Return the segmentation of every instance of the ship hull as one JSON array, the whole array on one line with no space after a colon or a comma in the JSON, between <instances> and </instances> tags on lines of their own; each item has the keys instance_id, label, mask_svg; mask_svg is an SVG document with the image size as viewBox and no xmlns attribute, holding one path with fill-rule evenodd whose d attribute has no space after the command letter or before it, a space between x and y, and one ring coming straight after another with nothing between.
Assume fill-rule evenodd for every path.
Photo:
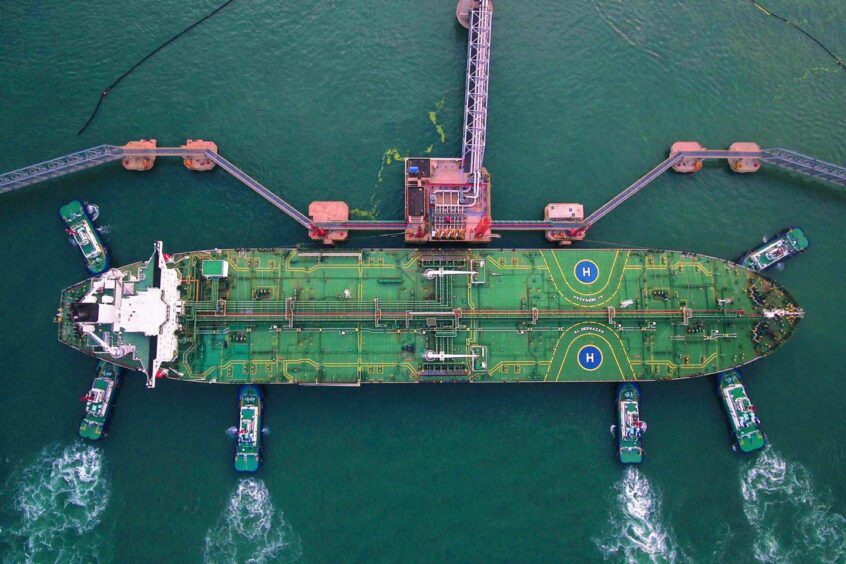
<instances>
[{"instance_id":1,"label":"ship hull","mask_svg":"<svg viewBox=\"0 0 846 564\"><path fill-rule=\"evenodd\" d=\"M93 278L63 291L59 340L82 351L148 374L148 383L157 375L194 382L331 385L344 386L377 383L469 382L602 382L671 380L702 376L742 365L773 352L787 340L803 313L790 295L772 280L721 259L674 251L618 250L366 250L346 252L303 252L292 249L243 249L206 251L154 257L118 270L125 280L136 279L133 289L156 286L150 264L157 264L166 277L178 277L178 302L172 299L166 307L176 309L174 334L142 337L91 321L85 330L68 313L76 300L91 299ZM85 333L98 332L112 340L137 345L130 355L115 358ZM167 356L158 350L168 338ZM157 354L159 364L151 363L149 356Z\"/></svg>"}]
</instances>

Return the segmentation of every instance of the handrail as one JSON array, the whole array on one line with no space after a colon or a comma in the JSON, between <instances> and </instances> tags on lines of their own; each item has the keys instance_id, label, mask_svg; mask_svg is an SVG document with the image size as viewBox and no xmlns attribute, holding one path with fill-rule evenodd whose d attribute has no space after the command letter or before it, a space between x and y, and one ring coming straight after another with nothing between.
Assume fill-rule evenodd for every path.
<instances>
[{"instance_id":1,"label":"handrail","mask_svg":"<svg viewBox=\"0 0 846 564\"><path fill-rule=\"evenodd\" d=\"M129 156L181 157L204 156L296 221L308 229L318 228L328 230L404 230L407 226L406 222L393 220L326 222L316 224L305 215L219 154L209 150L177 147L133 148L104 144L8 172L0 175L0 194L53 178L94 167ZM781 147L756 151L701 150L675 152L599 208L582 221L549 221L515 220L493 221L490 228L495 231L516 230L585 230L638 193L675 164L684 159L723 159L752 158L796 172L846 186L846 168Z\"/></svg>"}]
</instances>

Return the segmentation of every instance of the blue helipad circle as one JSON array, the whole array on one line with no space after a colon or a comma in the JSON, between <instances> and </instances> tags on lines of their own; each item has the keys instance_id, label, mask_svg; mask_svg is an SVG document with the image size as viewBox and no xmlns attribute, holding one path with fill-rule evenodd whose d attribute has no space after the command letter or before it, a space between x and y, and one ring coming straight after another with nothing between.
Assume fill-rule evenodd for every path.
<instances>
[{"instance_id":1,"label":"blue helipad circle","mask_svg":"<svg viewBox=\"0 0 846 564\"><path fill-rule=\"evenodd\" d=\"M591 345L587 345L579 349L577 356L578 363L583 370L592 371L596 370L601 366L603 359L602 354L598 347Z\"/></svg>"},{"instance_id":2,"label":"blue helipad circle","mask_svg":"<svg viewBox=\"0 0 846 564\"><path fill-rule=\"evenodd\" d=\"M577 279L584 284L591 284L597 280L599 273L597 265L591 260L584 259L578 262L575 267L574 272Z\"/></svg>"}]
</instances>

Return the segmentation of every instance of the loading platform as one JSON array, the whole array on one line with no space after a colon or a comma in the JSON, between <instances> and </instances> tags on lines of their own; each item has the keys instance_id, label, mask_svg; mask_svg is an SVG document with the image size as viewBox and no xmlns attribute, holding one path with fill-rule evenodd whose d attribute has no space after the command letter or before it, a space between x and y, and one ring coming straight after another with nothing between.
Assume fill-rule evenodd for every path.
<instances>
[{"instance_id":1,"label":"loading platform","mask_svg":"<svg viewBox=\"0 0 846 564\"><path fill-rule=\"evenodd\" d=\"M206 157L295 221L307 229L366 231L404 231L414 227L406 220L366 220L316 223L285 200L218 153L208 150L176 147L134 148L114 145L101 145L8 172L0 175L0 194L26 187L41 182L130 157ZM703 159L759 159L764 163L846 187L846 167L838 165L783 148L774 148L753 152L741 152L725 150L686 151L674 153L581 221L505 220L492 220L488 226L489 231L535 231L568 230L571 237L576 238L590 227L633 197L677 163L686 158ZM486 192L488 184L483 184Z\"/></svg>"},{"instance_id":2,"label":"loading platform","mask_svg":"<svg viewBox=\"0 0 846 564\"><path fill-rule=\"evenodd\" d=\"M580 211L578 215L550 214L547 207L546 220L493 220L491 210L491 176L483 166L486 140L493 4L492 0L459 0L456 12L460 24L468 29L467 66L461 156L456 158L411 157L405 160L405 217L400 220L349 220L346 212L331 202L314 202L318 209L336 211L315 215L313 220L217 152L217 145L209 141L191 140L181 147L158 147L155 140L132 141L123 146L100 145L29 166L0 175L0 194L122 159L125 169L140 171L151 169L157 157L180 157L189 169L200 172L219 167L308 230L311 238L330 244L345 239L348 231L404 231L406 243L444 242L485 243L491 241L495 231L545 231L549 240L565 244L582 239L590 227L640 192L669 169L688 174L700 170L705 159L725 159L736 173L757 172L763 163L846 187L846 168L784 148L760 149L753 143L736 143L728 150L707 150L695 141L681 141L674 144L667 158L586 217Z\"/></svg>"},{"instance_id":3,"label":"loading platform","mask_svg":"<svg viewBox=\"0 0 846 564\"><path fill-rule=\"evenodd\" d=\"M165 147L135 147L130 143L126 146L102 145L32 165L0 175L0 194L18 189L38 183L126 158L151 157L178 157L183 159L206 158L234 177L250 189L309 230L314 226L313 222L293 206L216 152L205 148Z\"/></svg>"}]
</instances>

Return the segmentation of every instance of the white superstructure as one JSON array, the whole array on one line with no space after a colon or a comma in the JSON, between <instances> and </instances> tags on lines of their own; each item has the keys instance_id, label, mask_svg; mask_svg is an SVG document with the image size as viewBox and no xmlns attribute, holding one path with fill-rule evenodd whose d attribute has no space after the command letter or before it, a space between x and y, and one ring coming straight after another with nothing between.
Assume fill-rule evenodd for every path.
<instances>
[{"instance_id":1,"label":"white superstructure","mask_svg":"<svg viewBox=\"0 0 846 564\"><path fill-rule=\"evenodd\" d=\"M147 377L147 386L153 388L162 363L175 360L178 350L179 317L184 309L178 288L182 278L177 269L168 268L160 241L155 244L154 255L135 272L125 272L115 268L91 280L91 285L85 296L75 305L74 320L79 330L106 353L116 359L124 359L128 356Z\"/></svg>"}]
</instances>

